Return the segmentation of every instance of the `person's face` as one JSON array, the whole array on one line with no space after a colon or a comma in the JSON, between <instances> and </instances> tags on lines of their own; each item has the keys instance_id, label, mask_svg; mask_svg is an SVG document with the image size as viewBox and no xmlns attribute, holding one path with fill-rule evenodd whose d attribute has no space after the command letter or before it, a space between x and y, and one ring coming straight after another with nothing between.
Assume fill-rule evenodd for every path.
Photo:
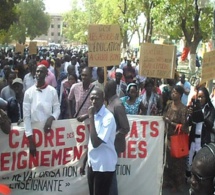
<instances>
[{"instance_id":1,"label":"person's face","mask_svg":"<svg viewBox=\"0 0 215 195\"><path fill-rule=\"evenodd\" d=\"M37 81L45 81L45 77L47 76L48 72L46 67L44 66L38 66L36 70L36 77Z\"/></svg>"},{"instance_id":2,"label":"person's face","mask_svg":"<svg viewBox=\"0 0 215 195\"><path fill-rule=\"evenodd\" d=\"M9 65L5 66L3 70L5 77L8 77L11 71L11 69Z\"/></svg>"},{"instance_id":3,"label":"person's face","mask_svg":"<svg viewBox=\"0 0 215 195\"><path fill-rule=\"evenodd\" d=\"M181 98L180 94L174 89L173 89L171 93L171 96L172 100L177 100Z\"/></svg>"},{"instance_id":4,"label":"person's face","mask_svg":"<svg viewBox=\"0 0 215 195\"><path fill-rule=\"evenodd\" d=\"M68 77L68 81L70 85L74 85L72 84L76 83L76 80L73 75L69 75Z\"/></svg>"},{"instance_id":5,"label":"person's face","mask_svg":"<svg viewBox=\"0 0 215 195\"><path fill-rule=\"evenodd\" d=\"M98 72L98 76L103 82L104 80L104 70L102 68L102 70Z\"/></svg>"},{"instance_id":6,"label":"person's face","mask_svg":"<svg viewBox=\"0 0 215 195\"><path fill-rule=\"evenodd\" d=\"M71 66L69 65L67 69L68 74L72 74L75 73L75 68L72 64Z\"/></svg>"},{"instance_id":7,"label":"person's face","mask_svg":"<svg viewBox=\"0 0 215 195\"><path fill-rule=\"evenodd\" d=\"M136 87L132 86L131 86L128 94L131 99L133 99L137 97L137 91Z\"/></svg>"},{"instance_id":8,"label":"person's face","mask_svg":"<svg viewBox=\"0 0 215 195\"><path fill-rule=\"evenodd\" d=\"M127 66L131 66L131 60L127 60Z\"/></svg>"},{"instance_id":9,"label":"person's face","mask_svg":"<svg viewBox=\"0 0 215 195\"><path fill-rule=\"evenodd\" d=\"M116 82L119 83L122 77L122 74L120 73L116 73L115 76Z\"/></svg>"},{"instance_id":10,"label":"person's face","mask_svg":"<svg viewBox=\"0 0 215 195\"><path fill-rule=\"evenodd\" d=\"M10 73L8 78L8 82L11 87L13 81L16 77L15 73Z\"/></svg>"},{"instance_id":11,"label":"person's face","mask_svg":"<svg viewBox=\"0 0 215 195\"><path fill-rule=\"evenodd\" d=\"M37 65L32 63L33 64L29 64L29 70L32 75L35 75L37 67Z\"/></svg>"},{"instance_id":12,"label":"person's face","mask_svg":"<svg viewBox=\"0 0 215 195\"><path fill-rule=\"evenodd\" d=\"M85 83L89 83L91 80L91 76L90 71L86 70L88 69L83 69L81 74L82 82Z\"/></svg>"},{"instance_id":13,"label":"person's face","mask_svg":"<svg viewBox=\"0 0 215 195\"><path fill-rule=\"evenodd\" d=\"M185 81L185 76L180 76L180 80L182 84L183 83L184 85Z\"/></svg>"},{"instance_id":14,"label":"person's face","mask_svg":"<svg viewBox=\"0 0 215 195\"><path fill-rule=\"evenodd\" d=\"M23 85L19 83L14 83L12 86L12 87L16 94L17 94L21 93L23 89Z\"/></svg>"},{"instance_id":15,"label":"person's face","mask_svg":"<svg viewBox=\"0 0 215 195\"><path fill-rule=\"evenodd\" d=\"M147 93L151 93L153 90L154 86L150 83L148 83L146 87L145 85L145 88Z\"/></svg>"},{"instance_id":16,"label":"person's face","mask_svg":"<svg viewBox=\"0 0 215 195\"><path fill-rule=\"evenodd\" d=\"M200 90L199 92L198 90L198 94L197 97L200 102L201 106L204 106L206 102L206 100L204 92Z\"/></svg>"},{"instance_id":17,"label":"person's face","mask_svg":"<svg viewBox=\"0 0 215 195\"><path fill-rule=\"evenodd\" d=\"M71 60L71 64L74 65L76 65L77 61L76 58L72 58Z\"/></svg>"},{"instance_id":18,"label":"person's face","mask_svg":"<svg viewBox=\"0 0 215 195\"><path fill-rule=\"evenodd\" d=\"M213 176L209 175L211 174L211 171L210 170L206 170L208 169L207 165L201 161L195 158L192 164L191 175L190 185L191 191L191 195L212 195L213 193Z\"/></svg>"},{"instance_id":19,"label":"person's face","mask_svg":"<svg viewBox=\"0 0 215 195\"><path fill-rule=\"evenodd\" d=\"M102 93L97 92L99 91L93 90L90 95L90 101L92 105L93 106L94 106L96 114L99 110L100 110L102 106L104 101L104 97L103 97Z\"/></svg>"}]
</instances>

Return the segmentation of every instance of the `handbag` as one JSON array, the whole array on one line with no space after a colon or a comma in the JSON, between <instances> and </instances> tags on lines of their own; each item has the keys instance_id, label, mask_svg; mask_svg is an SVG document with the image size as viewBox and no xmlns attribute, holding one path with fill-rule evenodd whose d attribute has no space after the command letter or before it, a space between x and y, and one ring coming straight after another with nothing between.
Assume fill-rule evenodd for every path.
<instances>
[{"instance_id":1,"label":"handbag","mask_svg":"<svg viewBox=\"0 0 215 195\"><path fill-rule=\"evenodd\" d=\"M189 153L189 138L188 134L182 132L181 127L183 126L180 124L179 123L176 127L175 132L177 132L177 134L170 136L170 144L171 150L170 148L171 156L175 158L179 158L186 157Z\"/></svg>"}]
</instances>

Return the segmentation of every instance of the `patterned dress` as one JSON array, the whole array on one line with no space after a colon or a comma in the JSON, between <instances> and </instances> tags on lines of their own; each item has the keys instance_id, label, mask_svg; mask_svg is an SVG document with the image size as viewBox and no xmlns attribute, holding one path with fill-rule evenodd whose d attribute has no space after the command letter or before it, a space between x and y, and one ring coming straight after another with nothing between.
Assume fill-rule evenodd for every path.
<instances>
[{"instance_id":1,"label":"patterned dress","mask_svg":"<svg viewBox=\"0 0 215 195\"><path fill-rule=\"evenodd\" d=\"M174 126L170 124L166 124L167 145L166 158L166 166L164 170L164 184L169 185L174 188L180 190L183 185L185 181L186 161L186 157L180 158L175 158L171 156L170 151L171 150L170 145L170 136L176 134L175 130L175 126ZM167 105L164 111L164 117L168 117L171 121L178 124L182 124L182 129L185 133L189 133L188 132L187 112L187 108L182 103L176 110L172 109L172 101L167 104Z\"/></svg>"},{"instance_id":2,"label":"patterned dress","mask_svg":"<svg viewBox=\"0 0 215 195\"><path fill-rule=\"evenodd\" d=\"M127 100L130 98L127 96L123 96L125 97L120 98L125 108L126 112L126 114L130 114L135 115L139 114L139 106L142 100L140 97L136 98L135 103L130 105L130 104L127 103Z\"/></svg>"}]
</instances>

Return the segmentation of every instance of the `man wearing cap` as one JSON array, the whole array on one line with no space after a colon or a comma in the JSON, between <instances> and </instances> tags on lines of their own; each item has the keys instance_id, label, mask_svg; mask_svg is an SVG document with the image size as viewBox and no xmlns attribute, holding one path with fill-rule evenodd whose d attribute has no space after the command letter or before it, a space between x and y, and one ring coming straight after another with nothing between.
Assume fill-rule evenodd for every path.
<instances>
[{"instance_id":1,"label":"man wearing cap","mask_svg":"<svg viewBox=\"0 0 215 195\"><path fill-rule=\"evenodd\" d=\"M15 78L12 83L12 89L13 89L15 93L15 97L12 97L8 99L7 112L8 116L10 119L12 123L18 122L18 125L21 121L22 123L23 115L23 110L22 108L24 95L23 90L23 82L21 78Z\"/></svg>"},{"instance_id":2,"label":"man wearing cap","mask_svg":"<svg viewBox=\"0 0 215 195\"><path fill-rule=\"evenodd\" d=\"M122 80L123 74L123 70L119 68L117 68L115 74L115 79L117 86L116 93L118 97L122 97L125 96L126 92L127 84Z\"/></svg>"},{"instance_id":3,"label":"man wearing cap","mask_svg":"<svg viewBox=\"0 0 215 195\"><path fill-rule=\"evenodd\" d=\"M45 82L45 79L48 73L48 71L45 65L40 65L37 67L36 74L37 84L31 87L26 91L24 95L23 108L23 114L25 133L29 141L29 146L30 154L34 156L36 156L36 146L33 140L33 134L32 127L31 123L38 122L44 122L44 132L47 133L50 131L53 120L59 119L58 118L60 114L60 105L56 89L49 85Z\"/></svg>"}]
</instances>

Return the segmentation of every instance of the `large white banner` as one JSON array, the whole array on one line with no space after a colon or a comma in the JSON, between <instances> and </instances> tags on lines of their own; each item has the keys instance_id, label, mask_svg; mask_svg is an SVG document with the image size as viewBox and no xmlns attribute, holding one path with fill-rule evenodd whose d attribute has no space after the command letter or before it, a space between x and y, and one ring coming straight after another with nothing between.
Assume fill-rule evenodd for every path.
<instances>
[{"instance_id":1,"label":"large white banner","mask_svg":"<svg viewBox=\"0 0 215 195\"><path fill-rule=\"evenodd\" d=\"M69 120L61 120L53 122L51 133L44 134L43 129L44 124L40 123L34 124L34 136L37 147L37 154L35 158L28 154L28 141L24 134L24 129L22 125L18 126L14 124L9 135L6 135L0 132L0 141L1 145L0 152L0 183L8 185L12 191L12 195L43 195L47 194L54 195L88 195L88 187L86 175L80 176L79 171L82 161L81 157L87 147L87 133L88 129L83 123L79 123L76 119ZM130 131L127 136L127 143L126 150L119 159L116 169L118 183L119 195L141 195L145 194L150 195L158 195L160 192L163 169L163 149L164 125L162 117L138 116L128 116L130 124Z\"/></svg>"}]
</instances>

